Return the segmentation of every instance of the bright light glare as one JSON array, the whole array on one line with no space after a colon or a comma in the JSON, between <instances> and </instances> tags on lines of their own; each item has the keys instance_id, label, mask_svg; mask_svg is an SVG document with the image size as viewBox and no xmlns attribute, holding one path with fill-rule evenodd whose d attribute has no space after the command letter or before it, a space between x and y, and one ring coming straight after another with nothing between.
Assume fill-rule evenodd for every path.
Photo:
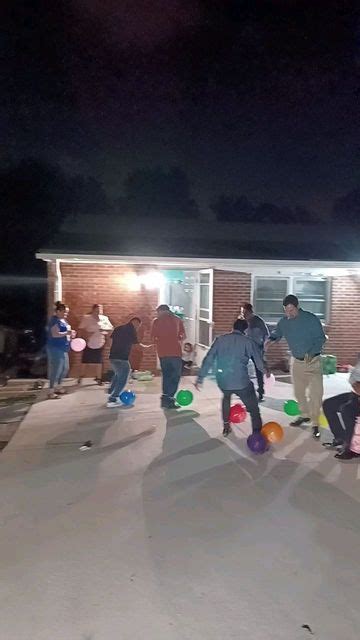
<instances>
[{"instance_id":1,"label":"bright light glare","mask_svg":"<svg viewBox=\"0 0 360 640\"><path fill-rule=\"evenodd\" d=\"M129 291L136 292L140 291L142 286L143 286L148 290L159 288L161 287L164 281L164 275L156 271L152 271L147 273L138 275L130 272L123 276L120 281L121 285L126 287Z\"/></svg>"}]
</instances>

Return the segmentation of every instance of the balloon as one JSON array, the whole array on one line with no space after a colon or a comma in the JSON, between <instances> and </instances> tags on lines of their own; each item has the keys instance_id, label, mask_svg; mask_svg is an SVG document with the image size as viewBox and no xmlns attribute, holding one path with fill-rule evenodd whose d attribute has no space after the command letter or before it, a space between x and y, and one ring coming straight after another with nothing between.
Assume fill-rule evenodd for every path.
<instances>
[{"instance_id":1,"label":"balloon","mask_svg":"<svg viewBox=\"0 0 360 640\"><path fill-rule=\"evenodd\" d=\"M86 341L82 338L76 338L72 340L71 340L70 344L71 348L74 352L79 352L83 351L86 347Z\"/></svg>"},{"instance_id":2,"label":"balloon","mask_svg":"<svg viewBox=\"0 0 360 640\"><path fill-rule=\"evenodd\" d=\"M283 408L285 413L290 416L295 416L300 414L300 409L299 411L298 403L294 400L287 400L284 404Z\"/></svg>"},{"instance_id":3,"label":"balloon","mask_svg":"<svg viewBox=\"0 0 360 640\"><path fill-rule=\"evenodd\" d=\"M193 400L193 393L189 390L180 390L177 395L176 398L177 403L181 406L187 406L191 404Z\"/></svg>"},{"instance_id":4,"label":"balloon","mask_svg":"<svg viewBox=\"0 0 360 640\"><path fill-rule=\"evenodd\" d=\"M229 421L234 424L238 424L243 422L246 420L247 414L246 409L243 404L238 403L234 405L233 405L230 410Z\"/></svg>"},{"instance_id":5,"label":"balloon","mask_svg":"<svg viewBox=\"0 0 360 640\"><path fill-rule=\"evenodd\" d=\"M281 441L284 435L284 432L282 428L278 423L272 421L265 424L260 432L264 436L268 443L276 443Z\"/></svg>"},{"instance_id":6,"label":"balloon","mask_svg":"<svg viewBox=\"0 0 360 640\"><path fill-rule=\"evenodd\" d=\"M247 439L247 445L250 450L254 453L259 454L263 454L268 448L268 443L264 436L263 436L261 432L253 432Z\"/></svg>"},{"instance_id":7,"label":"balloon","mask_svg":"<svg viewBox=\"0 0 360 640\"><path fill-rule=\"evenodd\" d=\"M272 374L271 373L269 377L264 376L264 383L265 391L269 391L274 387L276 380L274 375Z\"/></svg>"},{"instance_id":8,"label":"balloon","mask_svg":"<svg viewBox=\"0 0 360 640\"><path fill-rule=\"evenodd\" d=\"M323 428L329 428L329 425L327 420L326 417L322 411L319 416L319 426Z\"/></svg>"},{"instance_id":9,"label":"balloon","mask_svg":"<svg viewBox=\"0 0 360 640\"><path fill-rule=\"evenodd\" d=\"M119 397L121 401L124 405L130 406L135 403L136 396L134 392L130 390L128 390L122 392Z\"/></svg>"}]
</instances>

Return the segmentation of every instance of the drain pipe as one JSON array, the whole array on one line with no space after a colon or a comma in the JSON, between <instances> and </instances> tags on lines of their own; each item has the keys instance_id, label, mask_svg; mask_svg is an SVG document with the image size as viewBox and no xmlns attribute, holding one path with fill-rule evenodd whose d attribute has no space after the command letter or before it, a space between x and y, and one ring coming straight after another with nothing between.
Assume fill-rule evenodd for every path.
<instances>
[{"instance_id":1,"label":"drain pipe","mask_svg":"<svg viewBox=\"0 0 360 640\"><path fill-rule=\"evenodd\" d=\"M54 302L59 301L57 300L62 300L62 278L61 269L60 267L61 263L60 259L56 259L55 262L55 277L54 298Z\"/></svg>"}]
</instances>

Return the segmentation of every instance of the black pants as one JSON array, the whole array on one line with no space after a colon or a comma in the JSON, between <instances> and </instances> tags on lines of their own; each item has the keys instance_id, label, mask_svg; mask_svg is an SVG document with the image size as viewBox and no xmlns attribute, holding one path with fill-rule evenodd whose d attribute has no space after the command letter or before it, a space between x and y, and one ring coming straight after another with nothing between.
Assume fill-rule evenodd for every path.
<instances>
[{"instance_id":1,"label":"black pants","mask_svg":"<svg viewBox=\"0 0 360 640\"><path fill-rule=\"evenodd\" d=\"M181 376L182 370L182 357L161 357L160 361L162 372L162 399L163 403L172 402L177 391Z\"/></svg>"},{"instance_id":2,"label":"black pants","mask_svg":"<svg viewBox=\"0 0 360 640\"><path fill-rule=\"evenodd\" d=\"M264 396L264 376L263 372L259 370L256 366L254 358L250 358L254 364L256 375L258 386L258 392L260 396Z\"/></svg>"},{"instance_id":3,"label":"black pants","mask_svg":"<svg viewBox=\"0 0 360 640\"><path fill-rule=\"evenodd\" d=\"M237 395L244 404L251 418L252 427L253 431L260 431L262 427L262 422L258 402L253 383L251 382L248 387L237 390L222 390L223 394L222 407L222 415L224 424L229 424L229 418L231 402L231 398L233 394Z\"/></svg>"},{"instance_id":4,"label":"black pants","mask_svg":"<svg viewBox=\"0 0 360 640\"><path fill-rule=\"evenodd\" d=\"M355 426L356 418L359 414L360 407L359 398L356 394L351 392L347 393L343 393L327 399L323 403L323 410L335 439L344 443L350 445ZM343 423L342 425L339 417L340 413Z\"/></svg>"}]
</instances>

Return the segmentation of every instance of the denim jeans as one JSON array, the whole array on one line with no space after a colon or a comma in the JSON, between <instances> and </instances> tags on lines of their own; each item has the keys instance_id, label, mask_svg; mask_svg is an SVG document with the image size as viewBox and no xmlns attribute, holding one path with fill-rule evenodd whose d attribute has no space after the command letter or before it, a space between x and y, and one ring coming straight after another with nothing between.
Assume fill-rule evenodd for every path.
<instances>
[{"instance_id":1,"label":"denim jeans","mask_svg":"<svg viewBox=\"0 0 360 640\"><path fill-rule=\"evenodd\" d=\"M169 356L170 357L161 357L160 361L162 372L162 402L171 402L176 394L180 380L182 371L182 358Z\"/></svg>"},{"instance_id":2,"label":"denim jeans","mask_svg":"<svg viewBox=\"0 0 360 640\"><path fill-rule=\"evenodd\" d=\"M48 366L49 388L52 389L57 386L61 386L64 378L67 374L69 369L69 360L68 353L61 350L57 348L47 347Z\"/></svg>"},{"instance_id":3,"label":"denim jeans","mask_svg":"<svg viewBox=\"0 0 360 640\"><path fill-rule=\"evenodd\" d=\"M359 415L359 396L351 392L349 392L330 397L323 402L323 411L326 417L333 435L337 441L345 443L349 446L351 442L354 431L357 416ZM339 414L341 415L342 421L340 421Z\"/></svg>"},{"instance_id":4,"label":"denim jeans","mask_svg":"<svg viewBox=\"0 0 360 640\"><path fill-rule=\"evenodd\" d=\"M258 402L253 383L251 382L249 386L245 388L237 390L223 390L222 411L224 425L229 423L230 406L231 404L231 398L233 394L237 395L244 404L247 410L250 415L253 431L260 431L262 427L262 422Z\"/></svg>"},{"instance_id":5,"label":"denim jeans","mask_svg":"<svg viewBox=\"0 0 360 640\"><path fill-rule=\"evenodd\" d=\"M130 365L127 360L113 359L109 361L114 372L109 391L109 401L114 402L118 399L120 394L124 388L127 382L128 377L130 372Z\"/></svg>"}]
</instances>

